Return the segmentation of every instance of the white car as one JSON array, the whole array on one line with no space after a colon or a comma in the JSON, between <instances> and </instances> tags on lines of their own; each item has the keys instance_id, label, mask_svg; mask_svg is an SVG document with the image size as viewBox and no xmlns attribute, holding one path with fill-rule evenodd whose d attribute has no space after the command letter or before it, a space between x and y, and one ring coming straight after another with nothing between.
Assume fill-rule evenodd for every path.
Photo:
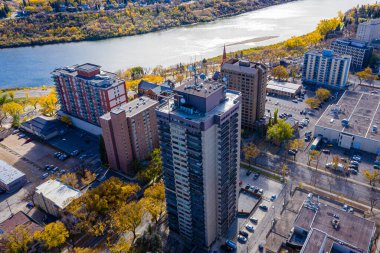
<instances>
[{"instance_id":1,"label":"white car","mask_svg":"<svg viewBox=\"0 0 380 253\"><path fill-rule=\"evenodd\" d=\"M238 236L238 241L242 243L246 243L247 242L247 238L241 235Z\"/></svg>"},{"instance_id":2,"label":"white car","mask_svg":"<svg viewBox=\"0 0 380 253\"><path fill-rule=\"evenodd\" d=\"M250 221L255 224L259 223L258 222L258 219L257 218L252 216L251 218L250 216Z\"/></svg>"},{"instance_id":3,"label":"white car","mask_svg":"<svg viewBox=\"0 0 380 253\"><path fill-rule=\"evenodd\" d=\"M247 223L245 226L246 229L251 232L254 232L254 227L251 225Z\"/></svg>"},{"instance_id":4,"label":"white car","mask_svg":"<svg viewBox=\"0 0 380 253\"><path fill-rule=\"evenodd\" d=\"M276 100L275 105L278 105L280 103L277 101Z\"/></svg>"}]
</instances>

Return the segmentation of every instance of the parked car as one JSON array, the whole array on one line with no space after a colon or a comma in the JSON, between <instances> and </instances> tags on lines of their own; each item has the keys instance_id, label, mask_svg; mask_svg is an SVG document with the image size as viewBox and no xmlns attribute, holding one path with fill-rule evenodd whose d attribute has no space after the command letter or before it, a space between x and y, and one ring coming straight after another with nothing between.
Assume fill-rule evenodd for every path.
<instances>
[{"instance_id":1,"label":"parked car","mask_svg":"<svg viewBox=\"0 0 380 253\"><path fill-rule=\"evenodd\" d=\"M249 190L251 186L249 185L251 184L247 184L245 187L246 190Z\"/></svg>"},{"instance_id":2,"label":"parked car","mask_svg":"<svg viewBox=\"0 0 380 253\"><path fill-rule=\"evenodd\" d=\"M247 176L251 175L252 171L248 170L247 169L246 176Z\"/></svg>"},{"instance_id":3,"label":"parked car","mask_svg":"<svg viewBox=\"0 0 380 253\"><path fill-rule=\"evenodd\" d=\"M330 150L328 149L322 149L322 152L326 154L330 154Z\"/></svg>"},{"instance_id":4,"label":"parked car","mask_svg":"<svg viewBox=\"0 0 380 253\"><path fill-rule=\"evenodd\" d=\"M35 206L34 205L32 202L30 202L26 204L26 207L30 209L31 209Z\"/></svg>"},{"instance_id":5,"label":"parked car","mask_svg":"<svg viewBox=\"0 0 380 253\"><path fill-rule=\"evenodd\" d=\"M263 189L259 189L257 193L261 195L263 194Z\"/></svg>"},{"instance_id":6,"label":"parked car","mask_svg":"<svg viewBox=\"0 0 380 253\"><path fill-rule=\"evenodd\" d=\"M254 232L254 227L251 225L247 223L245 226L246 229L250 232Z\"/></svg>"},{"instance_id":7,"label":"parked car","mask_svg":"<svg viewBox=\"0 0 380 253\"><path fill-rule=\"evenodd\" d=\"M25 141L25 143L28 143L32 141L32 138L27 138Z\"/></svg>"},{"instance_id":8,"label":"parked car","mask_svg":"<svg viewBox=\"0 0 380 253\"><path fill-rule=\"evenodd\" d=\"M380 165L374 165L374 169L380 170Z\"/></svg>"},{"instance_id":9,"label":"parked car","mask_svg":"<svg viewBox=\"0 0 380 253\"><path fill-rule=\"evenodd\" d=\"M253 177L253 180L257 180L259 178L260 174L259 173L255 173Z\"/></svg>"},{"instance_id":10,"label":"parked car","mask_svg":"<svg viewBox=\"0 0 380 253\"><path fill-rule=\"evenodd\" d=\"M354 160L358 162L361 162L361 157L357 155L354 155L352 158L352 160Z\"/></svg>"},{"instance_id":11,"label":"parked car","mask_svg":"<svg viewBox=\"0 0 380 253\"><path fill-rule=\"evenodd\" d=\"M358 170L358 165L351 164L350 166L349 164L349 168L351 168L357 170Z\"/></svg>"},{"instance_id":12,"label":"parked car","mask_svg":"<svg viewBox=\"0 0 380 253\"><path fill-rule=\"evenodd\" d=\"M43 179L47 178L49 175L49 173L45 173L40 177Z\"/></svg>"},{"instance_id":13,"label":"parked car","mask_svg":"<svg viewBox=\"0 0 380 253\"><path fill-rule=\"evenodd\" d=\"M303 134L306 136L311 136L312 135L312 131L307 131Z\"/></svg>"},{"instance_id":14,"label":"parked car","mask_svg":"<svg viewBox=\"0 0 380 253\"><path fill-rule=\"evenodd\" d=\"M352 165L356 165L359 166L359 162L355 161L350 161L351 166Z\"/></svg>"},{"instance_id":15,"label":"parked car","mask_svg":"<svg viewBox=\"0 0 380 253\"><path fill-rule=\"evenodd\" d=\"M352 168L349 168L349 172L354 175L358 175L358 171Z\"/></svg>"},{"instance_id":16,"label":"parked car","mask_svg":"<svg viewBox=\"0 0 380 253\"><path fill-rule=\"evenodd\" d=\"M274 201L276 199L276 195L272 195L270 199L272 201Z\"/></svg>"},{"instance_id":17,"label":"parked car","mask_svg":"<svg viewBox=\"0 0 380 253\"><path fill-rule=\"evenodd\" d=\"M294 103L298 103L298 100L294 99L291 101Z\"/></svg>"},{"instance_id":18,"label":"parked car","mask_svg":"<svg viewBox=\"0 0 380 253\"><path fill-rule=\"evenodd\" d=\"M238 241L242 243L246 243L247 242L247 238L241 235L238 235Z\"/></svg>"},{"instance_id":19,"label":"parked car","mask_svg":"<svg viewBox=\"0 0 380 253\"><path fill-rule=\"evenodd\" d=\"M25 134L21 133L20 135L19 133L19 138L25 138L27 136Z\"/></svg>"},{"instance_id":20,"label":"parked car","mask_svg":"<svg viewBox=\"0 0 380 253\"><path fill-rule=\"evenodd\" d=\"M288 154L294 156L297 154L292 150L288 150Z\"/></svg>"},{"instance_id":21,"label":"parked car","mask_svg":"<svg viewBox=\"0 0 380 253\"><path fill-rule=\"evenodd\" d=\"M245 237L248 237L249 236L248 232L244 231L245 230L241 230L240 229L239 234Z\"/></svg>"},{"instance_id":22,"label":"parked car","mask_svg":"<svg viewBox=\"0 0 380 253\"><path fill-rule=\"evenodd\" d=\"M13 130L12 134L16 134L20 132L20 130L18 129L14 129L16 130Z\"/></svg>"},{"instance_id":23,"label":"parked car","mask_svg":"<svg viewBox=\"0 0 380 253\"><path fill-rule=\"evenodd\" d=\"M374 164L379 165L380 165L380 160L376 160L375 159Z\"/></svg>"},{"instance_id":24,"label":"parked car","mask_svg":"<svg viewBox=\"0 0 380 253\"><path fill-rule=\"evenodd\" d=\"M304 139L305 142L309 142L311 139L311 137L310 136L306 136Z\"/></svg>"},{"instance_id":25,"label":"parked car","mask_svg":"<svg viewBox=\"0 0 380 253\"><path fill-rule=\"evenodd\" d=\"M252 216L251 215L250 220L252 223L257 224L258 223L258 219L256 217Z\"/></svg>"},{"instance_id":26,"label":"parked car","mask_svg":"<svg viewBox=\"0 0 380 253\"><path fill-rule=\"evenodd\" d=\"M259 208L264 211L268 211L268 207L265 205L260 205Z\"/></svg>"}]
</instances>

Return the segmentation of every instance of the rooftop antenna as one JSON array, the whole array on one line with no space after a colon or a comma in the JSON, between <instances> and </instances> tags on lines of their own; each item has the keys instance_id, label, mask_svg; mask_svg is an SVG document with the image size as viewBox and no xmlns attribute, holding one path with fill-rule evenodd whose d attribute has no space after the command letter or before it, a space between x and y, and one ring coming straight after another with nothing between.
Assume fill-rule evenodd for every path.
<instances>
[{"instance_id":1,"label":"rooftop antenna","mask_svg":"<svg viewBox=\"0 0 380 253\"><path fill-rule=\"evenodd\" d=\"M188 67L188 70L191 72L193 72L194 78L194 84L197 85L197 68L195 63L192 63L194 64L190 64Z\"/></svg>"}]
</instances>

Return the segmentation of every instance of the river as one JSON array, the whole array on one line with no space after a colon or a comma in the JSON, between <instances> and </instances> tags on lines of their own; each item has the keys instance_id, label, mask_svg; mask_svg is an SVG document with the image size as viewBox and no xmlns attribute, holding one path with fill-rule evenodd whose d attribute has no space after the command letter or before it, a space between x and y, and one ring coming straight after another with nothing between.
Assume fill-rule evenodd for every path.
<instances>
[{"instance_id":1,"label":"river","mask_svg":"<svg viewBox=\"0 0 380 253\"><path fill-rule=\"evenodd\" d=\"M183 62L189 62L220 55L224 44L232 44L227 47L227 51L232 51L270 44L285 40L293 36L305 34L314 30L319 20L336 16L339 10L345 11L350 8L359 4L375 3L377 0L301 0L290 3L274 6L232 17L218 20L209 23L184 26L147 34L96 41L58 44L30 47L0 49L0 88L38 86L51 84L50 72L57 67L89 62L101 65L105 70L114 71L134 66L141 66L149 68L159 65L168 66ZM253 39L269 36L276 37L258 42L249 42Z\"/></svg>"}]
</instances>

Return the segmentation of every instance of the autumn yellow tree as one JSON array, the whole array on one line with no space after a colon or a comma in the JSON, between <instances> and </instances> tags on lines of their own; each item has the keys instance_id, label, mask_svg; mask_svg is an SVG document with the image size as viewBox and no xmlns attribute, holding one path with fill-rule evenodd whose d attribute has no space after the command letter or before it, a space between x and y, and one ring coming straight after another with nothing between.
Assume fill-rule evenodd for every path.
<instances>
[{"instance_id":1,"label":"autumn yellow tree","mask_svg":"<svg viewBox=\"0 0 380 253\"><path fill-rule=\"evenodd\" d=\"M242 149L245 159L248 160L250 167L251 165L251 160L254 159L254 160L259 156L260 152L260 151L255 145L251 143L243 147L243 149Z\"/></svg>"},{"instance_id":2,"label":"autumn yellow tree","mask_svg":"<svg viewBox=\"0 0 380 253\"><path fill-rule=\"evenodd\" d=\"M313 109L318 107L320 104L320 100L316 98L312 97L310 98L309 98L305 100L305 104L306 104L311 108Z\"/></svg>"},{"instance_id":3,"label":"autumn yellow tree","mask_svg":"<svg viewBox=\"0 0 380 253\"><path fill-rule=\"evenodd\" d=\"M74 173L67 173L63 174L60 178L60 179L62 182L63 183L74 188L78 188L79 184L78 186L78 179L76 174Z\"/></svg>"},{"instance_id":4,"label":"autumn yellow tree","mask_svg":"<svg viewBox=\"0 0 380 253\"><path fill-rule=\"evenodd\" d=\"M141 223L144 213L142 203L137 201L133 201L123 205L115 211L111 217L112 218L111 225L111 229L117 233L121 233L132 232L133 236L132 245L136 238L136 229Z\"/></svg>"},{"instance_id":5,"label":"autumn yellow tree","mask_svg":"<svg viewBox=\"0 0 380 253\"><path fill-rule=\"evenodd\" d=\"M316 92L316 96L319 100L323 102L324 101L328 100L331 96L331 92L329 90L321 88L319 88Z\"/></svg>"},{"instance_id":6,"label":"autumn yellow tree","mask_svg":"<svg viewBox=\"0 0 380 253\"><path fill-rule=\"evenodd\" d=\"M65 226L62 222L58 221L55 222L51 223L50 223L45 226L43 231L41 232L37 231L34 236L36 239L41 241L46 245L48 249L59 247L65 243L67 238L69 237L69 233Z\"/></svg>"},{"instance_id":7,"label":"autumn yellow tree","mask_svg":"<svg viewBox=\"0 0 380 253\"><path fill-rule=\"evenodd\" d=\"M9 115L13 117L18 116L22 113L23 109L23 107L19 104L15 102L8 102L10 103L5 103L2 108L3 111Z\"/></svg>"},{"instance_id":8,"label":"autumn yellow tree","mask_svg":"<svg viewBox=\"0 0 380 253\"><path fill-rule=\"evenodd\" d=\"M309 153L309 159L308 164L310 165L311 162L315 160L317 161L316 168L318 167L318 163L320 155L320 152L317 150L311 150Z\"/></svg>"},{"instance_id":9,"label":"autumn yellow tree","mask_svg":"<svg viewBox=\"0 0 380 253\"><path fill-rule=\"evenodd\" d=\"M289 76L288 72L287 72L286 68L280 65L281 66L274 67L271 71L271 75L273 76L279 80L286 80Z\"/></svg>"},{"instance_id":10,"label":"autumn yellow tree","mask_svg":"<svg viewBox=\"0 0 380 253\"><path fill-rule=\"evenodd\" d=\"M146 189L144 193L144 198L141 200L145 209L147 210L152 217L152 220L157 224L159 221L165 209L165 190L163 182L162 181Z\"/></svg>"},{"instance_id":11,"label":"autumn yellow tree","mask_svg":"<svg viewBox=\"0 0 380 253\"><path fill-rule=\"evenodd\" d=\"M50 94L49 95L40 97L38 103L40 105L42 113L47 116L53 116L55 113L58 107L58 101L55 90L52 90Z\"/></svg>"},{"instance_id":12,"label":"autumn yellow tree","mask_svg":"<svg viewBox=\"0 0 380 253\"><path fill-rule=\"evenodd\" d=\"M365 170L361 173L363 173L363 175L370 185L374 187L376 184L380 179L380 172L377 170L373 170L372 172L368 170Z\"/></svg>"},{"instance_id":13,"label":"autumn yellow tree","mask_svg":"<svg viewBox=\"0 0 380 253\"><path fill-rule=\"evenodd\" d=\"M121 208L121 206L125 205L129 199L141 189L137 184L129 184L122 182L119 178L111 177L96 188L89 190L80 197L71 202L69 206L65 208L79 220L76 224L76 228L82 231L85 231L95 236L103 235L111 220L111 215Z\"/></svg>"},{"instance_id":14,"label":"autumn yellow tree","mask_svg":"<svg viewBox=\"0 0 380 253\"><path fill-rule=\"evenodd\" d=\"M356 75L357 76L359 80L359 84L362 84L362 81L365 80L369 83L372 83L373 81L378 79L378 77L377 76L372 74L372 72L371 68L367 67L369 68L367 68L360 72L357 72Z\"/></svg>"},{"instance_id":15,"label":"autumn yellow tree","mask_svg":"<svg viewBox=\"0 0 380 253\"><path fill-rule=\"evenodd\" d=\"M94 181L96 178L96 174L92 172L89 170L85 169L84 171L83 178L82 176L81 181L82 185L87 185Z\"/></svg>"},{"instance_id":16,"label":"autumn yellow tree","mask_svg":"<svg viewBox=\"0 0 380 253\"><path fill-rule=\"evenodd\" d=\"M33 239L31 233L27 227L23 225L18 225L11 231L7 233L2 238L0 235L0 242L1 240L0 246L2 244L6 252L13 253L24 253L28 252L28 245Z\"/></svg>"}]
</instances>

